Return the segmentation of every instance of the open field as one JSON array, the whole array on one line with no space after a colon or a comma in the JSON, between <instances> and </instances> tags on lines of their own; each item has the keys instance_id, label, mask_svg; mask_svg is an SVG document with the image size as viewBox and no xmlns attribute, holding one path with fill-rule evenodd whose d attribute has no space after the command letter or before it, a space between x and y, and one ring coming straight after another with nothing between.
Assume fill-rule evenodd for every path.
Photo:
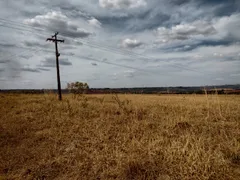
<instances>
[{"instance_id":1,"label":"open field","mask_svg":"<svg viewBox=\"0 0 240 180\"><path fill-rule=\"evenodd\" d=\"M0 179L78 179L82 180L113 179L134 179L181 180L188 179L211 180L215 179L222 180L240 180L240 96L226 95L149 95L90 95L73 97L72 95L65 95L62 102L57 101L57 96L49 94L41 95L22 95L0 94Z\"/></svg>"}]
</instances>

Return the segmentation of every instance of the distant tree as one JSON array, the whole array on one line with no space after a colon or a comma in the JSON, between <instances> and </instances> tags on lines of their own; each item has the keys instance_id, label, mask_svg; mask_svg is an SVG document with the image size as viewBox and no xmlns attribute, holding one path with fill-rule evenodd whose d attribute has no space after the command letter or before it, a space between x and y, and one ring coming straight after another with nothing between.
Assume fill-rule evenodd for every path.
<instances>
[{"instance_id":1,"label":"distant tree","mask_svg":"<svg viewBox=\"0 0 240 180\"><path fill-rule=\"evenodd\" d=\"M89 85L87 83L79 82L78 81L76 82L68 83L67 85L67 89L68 89L70 93L78 94L82 94L87 93L87 92L89 89Z\"/></svg>"}]
</instances>

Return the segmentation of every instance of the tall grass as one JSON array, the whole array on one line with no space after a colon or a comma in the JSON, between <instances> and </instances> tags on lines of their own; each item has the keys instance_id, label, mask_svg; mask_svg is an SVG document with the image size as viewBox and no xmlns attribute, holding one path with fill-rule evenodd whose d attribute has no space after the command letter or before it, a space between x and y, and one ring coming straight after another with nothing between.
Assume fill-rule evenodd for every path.
<instances>
[{"instance_id":1,"label":"tall grass","mask_svg":"<svg viewBox=\"0 0 240 180\"><path fill-rule=\"evenodd\" d=\"M0 102L0 179L121 179L131 179L184 180L201 179L236 180L240 179L240 96L200 95L96 95L75 96L65 95L62 102L57 101L56 95L50 94L43 95L2 95Z\"/></svg>"}]
</instances>

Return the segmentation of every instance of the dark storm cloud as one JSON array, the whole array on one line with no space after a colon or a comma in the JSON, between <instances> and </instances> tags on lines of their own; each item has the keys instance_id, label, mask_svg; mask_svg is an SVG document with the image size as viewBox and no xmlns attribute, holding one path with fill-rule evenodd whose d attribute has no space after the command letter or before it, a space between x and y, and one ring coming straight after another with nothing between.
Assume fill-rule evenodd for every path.
<instances>
[{"instance_id":1,"label":"dark storm cloud","mask_svg":"<svg viewBox=\"0 0 240 180\"><path fill-rule=\"evenodd\" d=\"M122 61L125 62L133 62L137 60L134 58L135 59L131 58L120 58L116 60L120 62Z\"/></svg>"},{"instance_id":2,"label":"dark storm cloud","mask_svg":"<svg viewBox=\"0 0 240 180\"><path fill-rule=\"evenodd\" d=\"M204 40L200 42L199 41L196 45L195 43L196 48L198 46L221 46L219 45L227 46L233 44L233 42L229 40L225 39L227 40L218 40L220 41L214 40Z\"/></svg>"},{"instance_id":3,"label":"dark storm cloud","mask_svg":"<svg viewBox=\"0 0 240 180\"><path fill-rule=\"evenodd\" d=\"M91 54L90 56L86 57L88 56L77 56L80 58L88 60L97 60L93 58L92 59Z\"/></svg>"},{"instance_id":4,"label":"dark storm cloud","mask_svg":"<svg viewBox=\"0 0 240 180\"><path fill-rule=\"evenodd\" d=\"M137 14L132 13L118 14L113 15L97 16L96 17L102 24L104 26L110 27L121 31L123 26L125 30L127 32L141 32L141 31L149 29L153 29L162 25L165 23L167 24L167 21L170 20L170 15L160 12L159 9L149 9L149 10L141 12L135 13Z\"/></svg>"},{"instance_id":5,"label":"dark storm cloud","mask_svg":"<svg viewBox=\"0 0 240 180\"><path fill-rule=\"evenodd\" d=\"M18 76L21 72L20 67L21 69L22 65L21 62L18 61L14 59L7 59L9 60L0 59L0 65L2 64L4 68L4 71L1 72L1 77L9 76L7 77L12 78L14 78Z\"/></svg>"},{"instance_id":6,"label":"dark storm cloud","mask_svg":"<svg viewBox=\"0 0 240 180\"><path fill-rule=\"evenodd\" d=\"M99 4L102 8L111 9L127 9L143 7L147 5L147 2L144 0L109 0L111 1L107 0L99 0Z\"/></svg>"},{"instance_id":7,"label":"dark storm cloud","mask_svg":"<svg viewBox=\"0 0 240 180\"><path fill-rule=\"evenodd\" d=\"M198 2L199 5L215 5L223 3L231 3L232 4L236 2L236 0L226 0L228 1L224 0L195 0L193 1Z\"/></svg>"},{"instance_id":8,"label":"dark storm cloud","mask_svg":"<svg viewBox=\"0 0 240 180\"><path fill-rule=\"evenodd\" d=\"M60 65L67 66L72 66L72 63L67 59L60 59L59 62Z\"/></svg>"},{"instance_id":9,"label":"dark storm cloud","mask_svg":"<svg viewBox=\"0 0 240 180\"><path fill-rule=\"evenodd\" d=\"M240 8L239 10L240 3L239 5L228 3L224 4L226 3L220 5L219 4L213 12L214 15L217 16L228 16L235 12L239 12Z\"/></svg>"},{"instance_id":10,"label":"dark storm cloud","mask_svg":"<svg viewBox=\"0 0 240 180\"><path fill-rule=\"evenodd\" d=\"M178 5L183 5L183 4L191 2L191 0L171 0L169 1L171 4Z\"/></svg>"},{"instance_id":11,"label":"dark storm cloud","mask_svg":"<svg viewBox=\"0 0 240 180\"><path fill-rule=\"evenodd\" d=\"M129 28L128 26L129 31L138 32L139 32L150 29L150 30L158 27L162 25L166 25L167 23L167 21L169 21L171 16L167 14L162 13L157 10L151 11L153 10L150 10L146 12L136 17L138 18L134 20L136 21L130 21L129 24Z\"/></svg>"},{"instance_id":12,"label":"dark storm cloud","mask_svg":"<svg viewBox=\"0 0 240 180\"><path fill-rule=\"evenodd\" d=\"M28 59L33 56L31 55L19 55L19 57L24 59Z\"/></svg>"},{"instance_id":13,"label":"dark storm cloud","mask_svg":"<svg viewBox=\"0 0 240 180\"><path fill-rule=\"evenodd\" d=\"M152 30L158 27L170 27L174 26L183 22L190 22L194 21L198 19L210 19L219 16L230 15L235 12L239 12L240 6L240 1L236 1L232 0L228 1L223 1L191 0L181 0L161 1L153 0L147 2L148 6L140 11L124 11L120 14L119 11L107 13L97 14L95 16L103 25L103 26L122 32L124 26L124 32L142 32L146 30Z\"/></svg>"},{"instance_id":14,"label":"dark storm cloud","mask_svg":"<svg viewBox=\"0 0 240 180\"><path fill-rule=\"evenodd\" d=\"M222 58L221 57L221 61L233 61L240 62L240 54L237 55L237 54L233 55L229 55Z\"/></svg>"},{"instance_id":15,"label":"dark storm cloud","mask_svg":"<svg viewBox=\"0 0 240 180\"><path fill-rule=\"evenodd\" d=\"M5 64L10 62L10 60L0 60L0 64Z\"/></svg>"},{"instance_id":16,"label":"dark storm cloud","mask_svg":"<svg viewBox=\"0 0 240 180\"><path fill-rule=\"evenodd\" d=\"M240 1L238 0L194 0L196 8L197 7L205 8L208 7L214 7L213 13L212 11L213 16L227 16L240 11Z\"/></svg>"},{"instance_id":17,"label":"dark storm cloud","mask_svg":"<svg viewBox=\"0 0 240 180\"><path fill-rule=\"evenodd\" d=\"M117 29L121 27L127 26L129 19L130 21L133 17L133 16L126 14L124 15L111 15L113 16L105 15L100 15L95 17L103 24L103 26L111 27L115 29Z\"/></svg>"},{"instance_id":18,"label":"dark storm cloud","mask_svg":"<svg viewBox=\"0 0 240 180\"><path fill-rule=\"evenodd\" d=\"M37 68L38 70L43 71L50 71L50 69L42 68Z\"/></svg>"},{"instance_id":19,"label":"dark storm cloud","mask_svg":"<svg viewBox=\"0 0 240 180\"><path fill-rule=\"evenodd\" d=\"M39 66L44 67L56 67L56 61L54 57L49 57L45 59L46 60L41 61L41 65ZM59 64L65 66L70 66L73 64L67 59L60 58L59 60Z\"/></svg>"},{"instance_id":20,"label":"dark storm cloud","mask_svg":"<svg viewBox=\"0 0 240 180\"><path fill-rule=\"evenodd\" d=\"M92 66L98 66L98 64L96 63L91 63Z\"/></svg>"},{"instance_id":21,"label":"dark storm cloud","mask_svg":"<svg viewBox=\"0 0 240 180\"><path fill-rule=\"evenodd\" d=\"M197 48L202 47L206 47L223 46L228 46L233 44L233 42L229 40L222 40L218 41L214 40L204 40L200 41L192 42L189 43L187 42L180 45L167 46L160 49L163 50L166 52L184 52L191 51Z\"/></svg>"},{"instance_id":22,"label":"dark storm cloud","mask_svg":"<svg viewBox=\"0 0 240 180\"><path fill-rule=\"evenodd\" d=\"M67 4L69 5L61 5L60 9L64 12L67 13L65 14L73 18L78 18L89 19L91 16L82 9L79 8L81 7L77 7L72 5Z\"/></svg>"},{"instance_id":23,"label":"dark storm cloud","mask_svg":"<svg viewBox=\"0 0 240 180\"><path fill-rule=\"evenodd\" d=\"M8 82L9 80L5 78L0 78L0 82Z\"/></svg>"},{"instance_id":24,"label":"dark storm cloud","mask_svg":"<svg viewBox=\"0 0 240 180\"><path fill-rule=\"evenodd\" d=\"M13 48L17 46L15 44L7 43L0 43L0 47L3 48Z\"/></svg>"},{"instance_id":25,"label":"dark storm cloud","mask_svg":"<svg viewBox=\"0 0 240 180\"><path fill-rule=\"evenodd\" d=\"M40 70L36 68L32 68L27 67L19 69L22 71L29 72L40 73Z\"/></svg>"},{"instance_id":26,"label":"dark storm cloud","mask_svg":"<svg viewBox=\"0 0 240 180\"><path fill-rule=\"evenodd\" d=\"M48 48L52 46L50 44L42 40L42 42L44 42L46 43L41 43L41 41L40 40L36 41L38 40L25 40L24 43L25 46L30 47L37 47Z\"/></svg>"}]
</instances>

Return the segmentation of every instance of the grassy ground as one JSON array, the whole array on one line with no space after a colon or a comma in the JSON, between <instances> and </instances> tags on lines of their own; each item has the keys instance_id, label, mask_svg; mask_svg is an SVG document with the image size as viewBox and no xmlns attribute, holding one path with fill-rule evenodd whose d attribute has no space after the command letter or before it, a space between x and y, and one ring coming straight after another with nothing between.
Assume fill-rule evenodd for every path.
<instances>
[{"instance_id":1,"label":"grassy ground","mask_svg":"<svg viewBox=\"0 0 240 180\"><path fill-rule=\"evenodd\" d=\"M91 95L74 97L70 95L64 96L62 102L57 101L56 95L5 95L1 94L0 102L0 179L79 179L83 180L118 179L134 179L181 180L188 179L211 180L215 179L222 180L240 180L240 96L194 95L161 95Z\"/></svg>"}]
</instances>

